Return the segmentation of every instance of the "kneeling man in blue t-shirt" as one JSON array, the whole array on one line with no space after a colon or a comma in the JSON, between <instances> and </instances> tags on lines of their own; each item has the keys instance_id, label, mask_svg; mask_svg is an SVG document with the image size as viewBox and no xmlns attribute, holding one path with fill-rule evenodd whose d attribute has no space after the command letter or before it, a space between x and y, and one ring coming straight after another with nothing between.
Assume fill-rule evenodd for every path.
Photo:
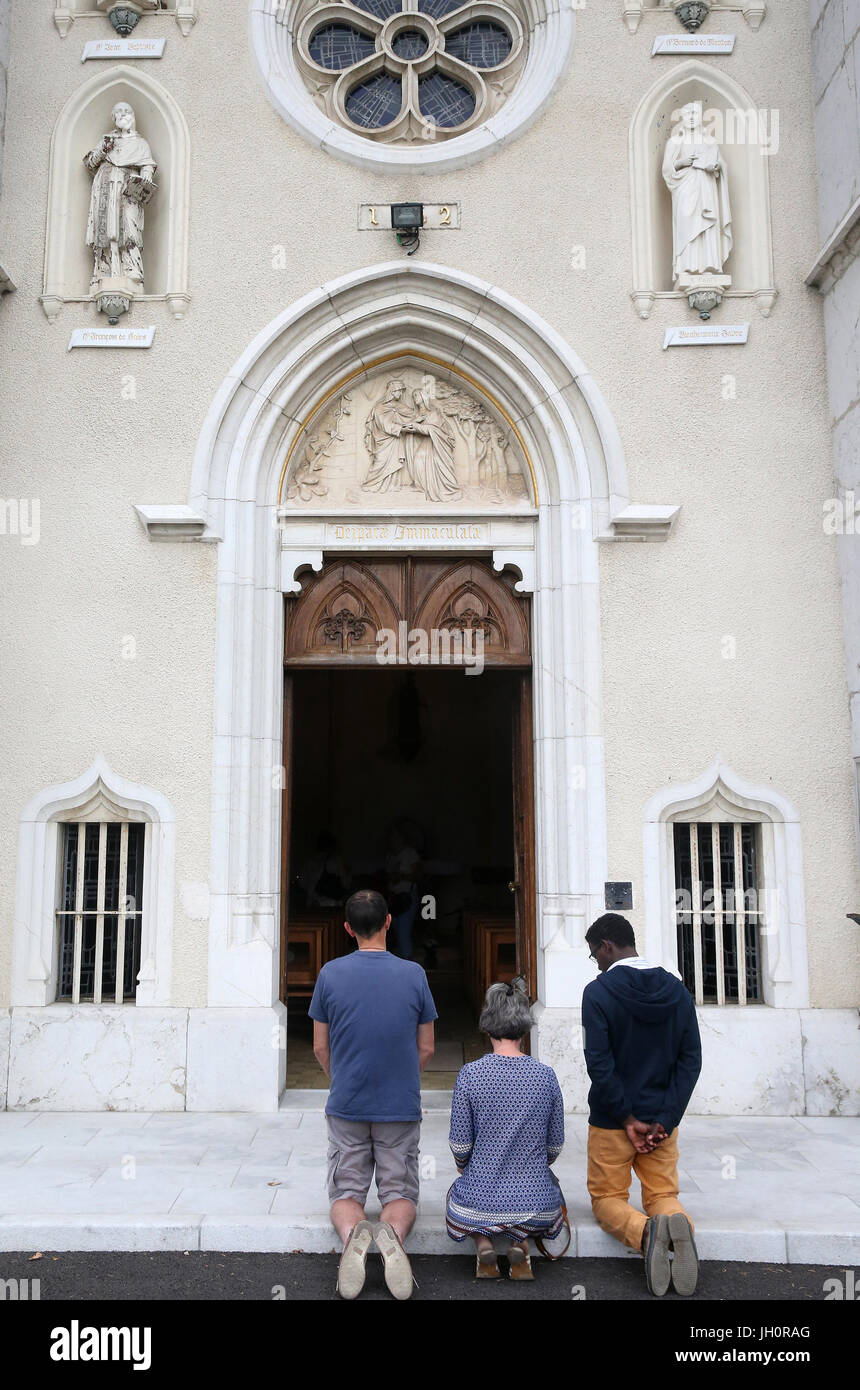
<instances>
[{"instance_id":1,"label":"kneeling man in blue t-shirt","mask_svg":"<svg viewBox=\"0 0 860 1390\"><path fill-rule=\"evenodd\" d=\"M414 1283L403 1243L415 1220L419 1188L420 1072L434 1053L434 1020L438 1017L423 967L388 953L385 938L392 921L385 900L378 892L363 890L351 895L345 906L345 930L356 939L358 950L322 966L308 1013L314 1021L314 1053L332 1082L326 1109L328 1136L328 1185L332 1222L344 1245L338 1273L338 1290L343 1298L354 1299L364 1286L366 1257L374 1241L383 1259L387 1287L397 1299L409 1299ZM364 1208L374 1171L382 1210L378 1223L368 1222Z\"/></svg>"}]
</instances>

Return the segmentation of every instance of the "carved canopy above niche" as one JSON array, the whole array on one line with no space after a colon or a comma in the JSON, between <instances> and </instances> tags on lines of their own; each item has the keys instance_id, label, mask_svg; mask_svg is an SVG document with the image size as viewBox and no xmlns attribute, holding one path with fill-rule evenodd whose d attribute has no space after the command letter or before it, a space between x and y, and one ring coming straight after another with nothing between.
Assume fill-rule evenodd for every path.
<instances>
[{"instance_id":1,"label":"carved canopy above niche","mask_svg":"<svg viewBox=\"0 0 860 1390\"><path fill-rule=\"evenodd\" d=\"M429 362L393 362L349 381L327 396L290 448L282 489L282 499L290 508L305 509L420 510L481 505L528 510L532 493L528 460L514 423L476 387L446 369L436 370Z\"/></svg>"},{"instance_id":2,"label":"carved canopy above niche","mask_svg":"<svg viewBox=\"0 0 860 1390\"><path fill-rule=\"evenodd\" d=\"M65 38L76 19L107 18L112 8L134 12L140 17L166 15L173 16L183 35L188 37L198 17L197 0L132 0L127 4L117 6L114 0L55 0L54 13L54 22L61 36ZM116 36L113 27L108 27L108 34Z\"/></svg>"}]
</instances>

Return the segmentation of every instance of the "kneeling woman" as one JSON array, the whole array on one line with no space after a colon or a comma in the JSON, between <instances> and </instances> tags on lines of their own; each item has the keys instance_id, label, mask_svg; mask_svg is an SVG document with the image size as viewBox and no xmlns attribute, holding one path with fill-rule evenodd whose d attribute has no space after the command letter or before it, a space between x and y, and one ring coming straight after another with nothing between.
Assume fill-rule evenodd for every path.
<instances>
[{"instance_id":1,"label":"kneeling woman","mask_svg":"<svg viewBox=\"0 0 860 1390\"><path fill-rule=\"evenodd\" d=\"M447 1194L446 1223L449 1237L460 1242L471 1236L477 1247L477 1277L500 1277L492 1237L500 1234L509 1238L510 1277L532 1279L528 1240L531 1235L552 1239L559 1234L565 1221L561 1189L549 1166L558 1157L564 1142L563 1100L554 1070L522 1053L519 1040L534 1026L524 982L520 977L509 984L493 984L488 991L478 1027L491 1038L493 1052L463 1067L458 1076L452 1102L450 1145L460 1174Z\"/></svg>"}]
</instances>

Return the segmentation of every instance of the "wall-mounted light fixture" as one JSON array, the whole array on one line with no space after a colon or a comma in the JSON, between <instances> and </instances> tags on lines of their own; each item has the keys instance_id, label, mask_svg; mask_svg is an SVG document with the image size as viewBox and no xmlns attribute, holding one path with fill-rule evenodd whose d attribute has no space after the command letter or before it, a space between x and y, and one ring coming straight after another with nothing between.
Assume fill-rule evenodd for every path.
<instances>
[{"instance_id":1,"label":"wall-mounted light fixture","mask_svg":"<svg viewBox=\"0 0 860 1390\"><path fill-rule=\"evenodd\" d=\"M422 203L399 203L391 205L391 225L396 234L398 244L406 250L408 255L412 255L418 249L420 242L420 230L423 224L424 211Z\"/></svg>"}]
</instances>

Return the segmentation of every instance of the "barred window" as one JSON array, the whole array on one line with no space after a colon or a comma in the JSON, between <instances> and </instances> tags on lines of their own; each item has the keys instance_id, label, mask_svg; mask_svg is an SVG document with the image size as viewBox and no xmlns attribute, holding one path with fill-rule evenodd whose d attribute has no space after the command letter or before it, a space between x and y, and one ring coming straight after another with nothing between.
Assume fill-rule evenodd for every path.
<instances>
[{"instance_id":1,"label":"barred window","mask_svg":"<svg viewBox=\"0 0 860 1390\"><path fill-rule=\"evenodd\" d=\"M140 823L79 823L64 824L62 842L62 871L57 916L59 949L58 1000L121 1003L135 998L140 963L145 826Z\"/></svg>"},{"instance_id":2,"label":"barred window","mask_svg":"<svg viewBox=\"0 0 860 1390\"><path fill-rule=\"evenodd\" d=\"M760 829L757 824L714 822L710 823L674 823L675 898L678 958L678 969L697 1004L716 1004L761 1002L761 935L764 925L759 877Z\"/></svg>"}]
</instances>

